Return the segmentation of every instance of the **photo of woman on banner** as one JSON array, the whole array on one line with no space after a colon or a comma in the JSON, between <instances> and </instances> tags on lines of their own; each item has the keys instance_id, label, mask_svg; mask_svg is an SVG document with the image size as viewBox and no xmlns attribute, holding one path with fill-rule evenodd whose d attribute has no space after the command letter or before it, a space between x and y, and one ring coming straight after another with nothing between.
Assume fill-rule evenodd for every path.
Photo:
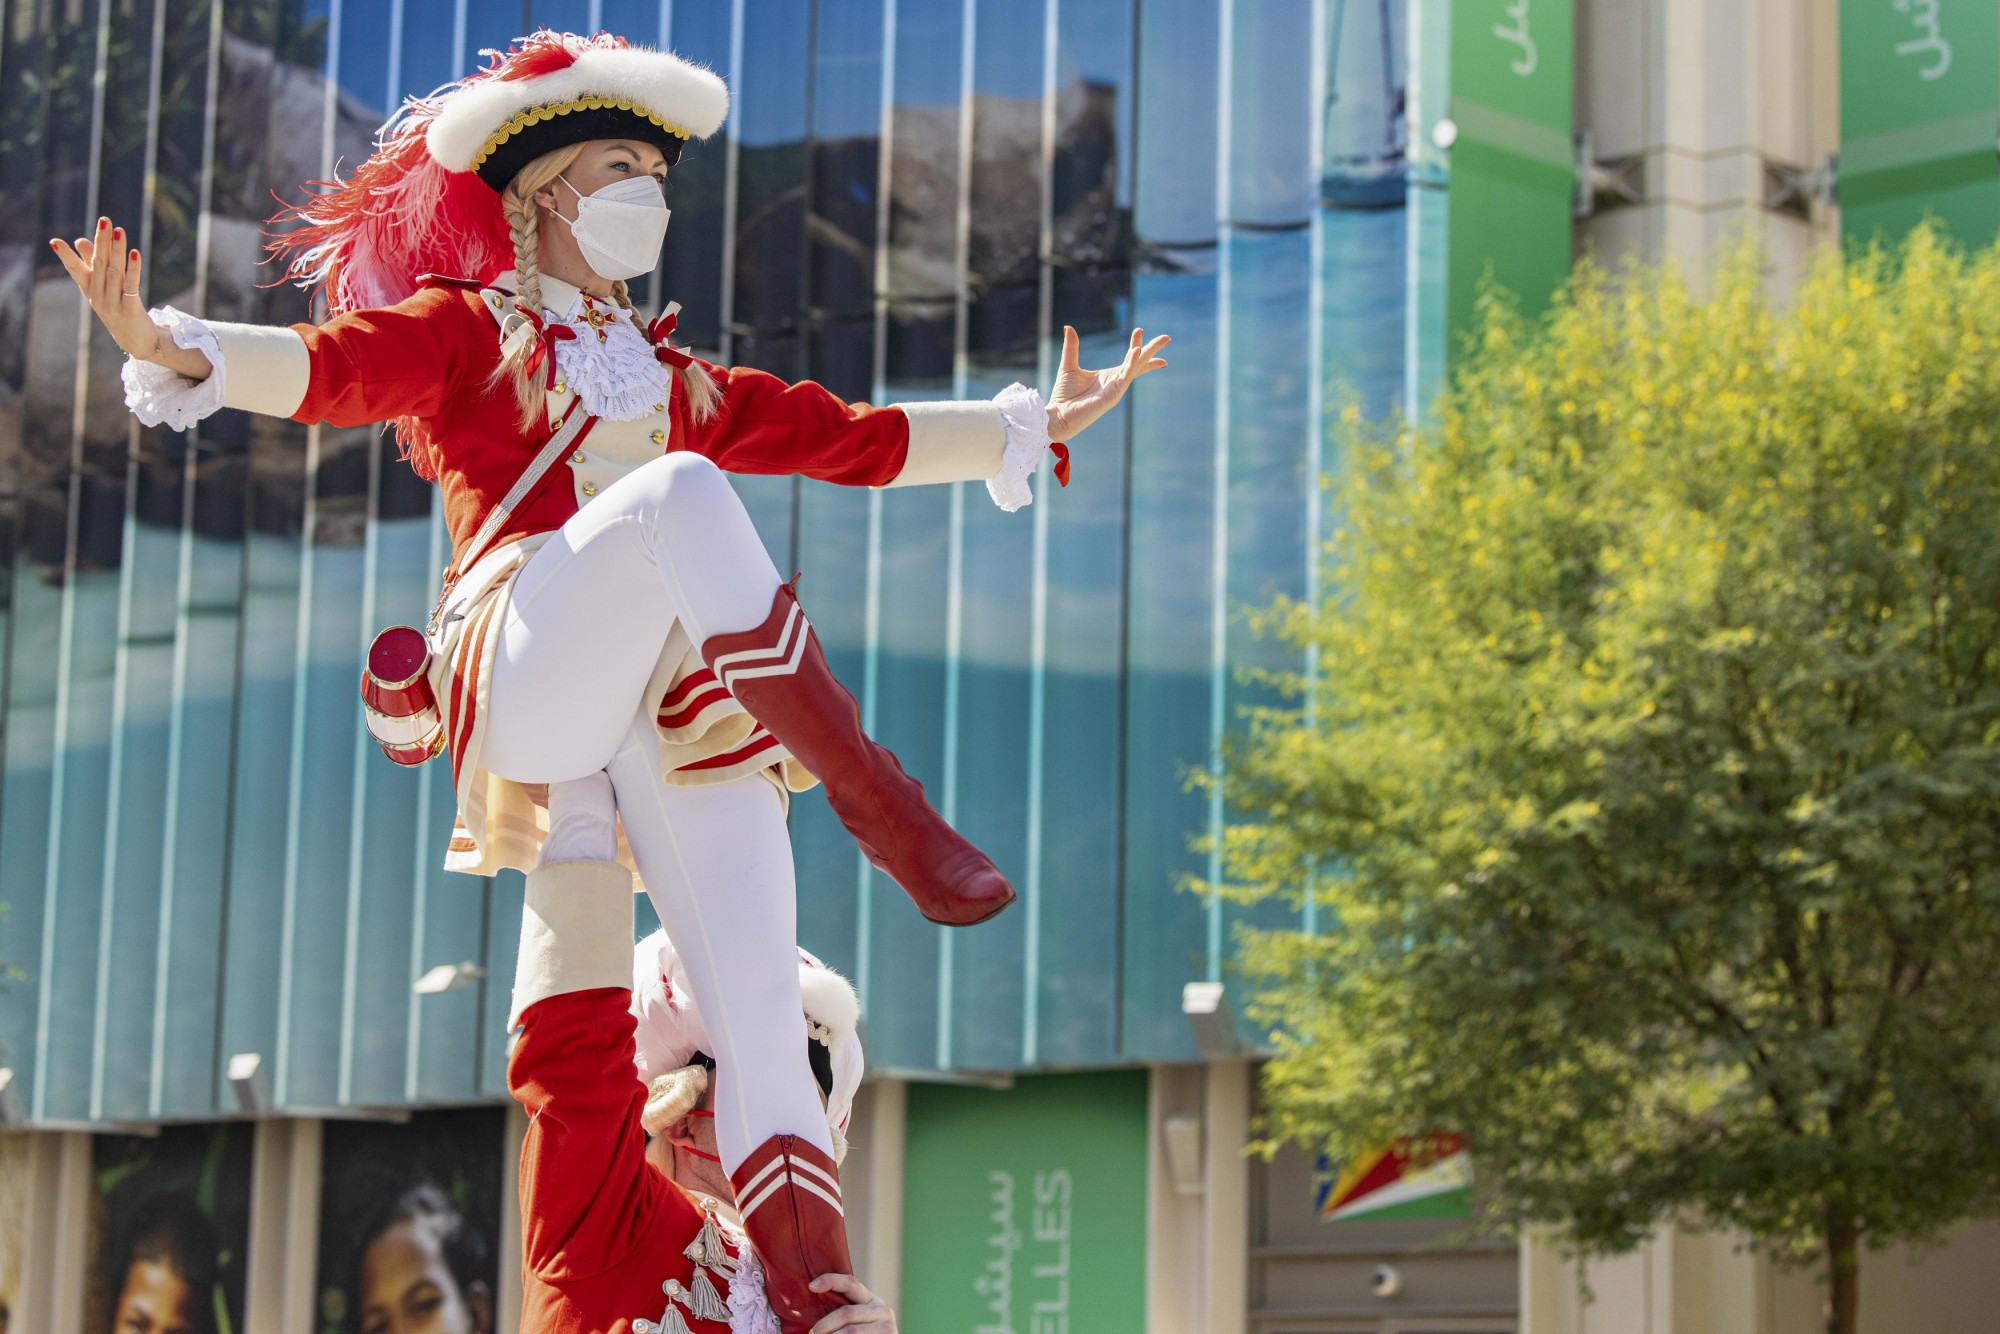
<instances>
[{"instance_id":1,"label":"photo of woman on banner","mask_svg":"<svg viewBox=\"0 0 2000 1334\"><path fill-rule=\"evenodd\" d=\"M407 1122L327 1122L323 1130L318 1281L319 1334L494 1334L505 1131L504 1113L493 1107L420 1112Z\"/></svg>"}]
</instances>

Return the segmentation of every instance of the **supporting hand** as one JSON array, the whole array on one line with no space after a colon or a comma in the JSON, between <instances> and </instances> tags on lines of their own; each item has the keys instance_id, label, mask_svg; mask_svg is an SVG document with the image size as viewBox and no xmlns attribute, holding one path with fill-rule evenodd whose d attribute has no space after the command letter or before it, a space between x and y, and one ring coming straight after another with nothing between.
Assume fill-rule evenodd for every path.
<instances>
[{"instance_id":1,"label":"supporting hand","mask_svg":"<svg viewBox=\"0 0 2000 1334\"><path fill-rule=\"evenodd\" d=\"M810 1286L814 1292L839 1294L850 1303L822 1317L812 1328L809 1334L834 1334L842 1330L860 1331L864 1334L897 1334L898 1328L894 1311L853 1276L827 1273L813 1279Z\"/></svg>"},{"instance_id":2,"label":"supporting hand","mask_svg":"<svg viewBox=\"0 0 2000 1334\"><path fill-rule=\"evenodd\" d=\"M1065 326L1062 358L1048 410L1051 438L1067 442L1117 405L1133 381L1168 364L1158 355L1171 340L1168 336L1160 335L1147 342L1142 329L1133 330L1126 356L1120 366L1100 371L1085 371L1079 364L1079 337L1074 327Z\"/></svg>"}]
</instances>

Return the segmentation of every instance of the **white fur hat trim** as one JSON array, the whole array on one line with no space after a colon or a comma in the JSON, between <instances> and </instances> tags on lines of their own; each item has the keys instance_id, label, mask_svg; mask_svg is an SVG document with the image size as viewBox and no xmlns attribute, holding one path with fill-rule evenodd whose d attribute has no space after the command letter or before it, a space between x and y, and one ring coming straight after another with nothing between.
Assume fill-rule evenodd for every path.
<instances>
[{"instance_id":1,"label":"white fur hat trim","mask_svg":"<svg viewBox=\"0 0 2000 1334\"><path fill-rule=\"evenodd\" d=\"M425 139L431 156L449 172L474 171L495 148L521 126L573 108L585 99L599 99L635 111L680 137L705 138L721 127L728 115L729 95L723 80L714 73L670 53L639 47L585 49L564 69L523 79L485 78L470 80L445 96Z\"/></svg>"},{"instance_id":2,"label":"white fur hat trim","mask_svg":"<svg viewBox=\"0 0 2000 1334\"><path fill-rule=\"evenodd\" d=\"M631 1011L636 1020L635 1062L639 1079L648 1084L686 1065L696 1051L715 1053L678 952L664 931L656 931L636 943L633 954ZM802 1001L809 1030L830 1048L834 1085L827 1098L828 1121L838 1146L844 1145L855 1097L865 1072L865 1057L858 1029L860 1002L851 983L805 950L798 950Z\"/></svg>"}]
</instances>

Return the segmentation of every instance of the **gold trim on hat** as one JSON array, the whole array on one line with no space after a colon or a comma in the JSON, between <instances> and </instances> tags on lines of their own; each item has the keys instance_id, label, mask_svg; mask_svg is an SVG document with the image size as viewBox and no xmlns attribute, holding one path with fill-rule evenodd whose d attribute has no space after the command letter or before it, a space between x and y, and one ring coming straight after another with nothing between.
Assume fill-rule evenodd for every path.
<instances>
[{"instance_id":1,"label":"gold trim on hat","mask_svg":"<svg viewBox=\"0 0 2000 1334\"><path fill-rule=\"evenodd\" d=\"M632 99L586 95L569 101L530 108L507 121L490 137L473 161L471 170L477 171L503 143L528 127L576 111L613 108L632 113L680 139L687 140L693 137L690 131L635 103Z\"/></svg>"}]
</instances>

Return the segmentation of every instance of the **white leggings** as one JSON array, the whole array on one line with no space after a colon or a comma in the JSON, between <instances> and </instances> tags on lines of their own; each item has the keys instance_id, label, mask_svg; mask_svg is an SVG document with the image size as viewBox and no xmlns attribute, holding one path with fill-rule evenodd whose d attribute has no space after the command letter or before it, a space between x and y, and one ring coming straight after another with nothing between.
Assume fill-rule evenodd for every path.
<instances>
[{"instance_id":1,"label":"white leggings","mask_svg":"<svg viewBox=\"0 0 2000 1334\"><path fill-rule=\"evenodd\" d=\"M629 845L654 907L685 963L717 1059L716 1130L724 1169L733 1171L758 1145L777 1134L798 1134L831 1155L831 1137L809 1064L797 969L795 875L780 793L759 775L693 788L664 782L658 733L641 697L676 620L694 640L751 629L766 618L781 580L722 471L697 454L675 453L650 462L604 490L534 554L516 577L495 661L481 762L497 776L523 783L551 783L554 826L544 860L612 856L616 844L606 813L591 810L592 776L607 771Z\"/></svg>"}]
</instances>

